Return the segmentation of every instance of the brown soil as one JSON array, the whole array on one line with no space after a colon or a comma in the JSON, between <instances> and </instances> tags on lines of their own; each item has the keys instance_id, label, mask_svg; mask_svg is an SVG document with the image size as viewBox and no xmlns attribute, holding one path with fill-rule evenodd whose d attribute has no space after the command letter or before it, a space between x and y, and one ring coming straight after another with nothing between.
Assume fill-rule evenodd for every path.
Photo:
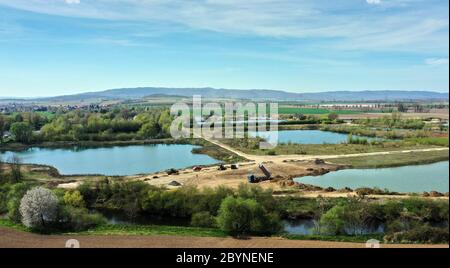
<instances>
[{"instance_id":1,"label":"brown soil","mask_svg":"<svg viewBox=\"0 0 450 268\"><path fill-rule=\"evenodd\" d=\"M0 227L0 248L64 248L67 240L72 239L78 239L82 248L364 248L366 244L362 243L330 242L324 241L289 240L281 238L272 237L268 238L254 237L244 240L240 240L229 237L225 238L205 237L171 236L102 236L93 235L91 236L69 235L40 235L22 232L7 228ZM408 244L396 245L392 244L386 245L382 244L381 247L392 248L448 248L448 245L406 245Z\"/></svg>"},{"instance_id":2,"label":"brown soil","mask_svg":"<svg viewBox=\"0 0 450 268\"><path fill-rule=\"evenodd\" d=\"M238 169L233 170L227 165L227 170L219 171L218 166L214 166L205 168L200 171L195 171L188 169L181 170L178 175L168 175L165 172L153 174L139 178L139 180L143 180L153 185L162 186L167 186L171 181L176 181L184 185L193 185L202 188L208 187L227 186L235 188L240 184L247 182L247 175L254 174L257 176L263 176L262 172L259 168L257 163L252 162L250 163L243 163L239 165ZM300 162L269 162L263 163L273 175L273 180L259 183L259 185L265 188L271 188L279 191L282 187L280 182L289 181L293 178L306 175L321 174L337 169L341 166L328 164L317 165L312 161L302 161Z\"/></svg>"},{"instance_id":3,"label":"brown soil","mask_svg":"<svg viewBox=\"0 0 450 268\"><path fill-rule=\"evenodd\" d=\"M233 188L237 188L241 183L247 183L247 175L252 174L259 176L264 176L258 166L262 162L272 174L272 180L258 183L261 187L273 189L274 191L287 190L295 190L310 197L316 197L320 195L330 197L342 197L350 195L355 195L355 193L340 193L310 189L294 187L293 178L298 177L312 175L318 175L344 168L345 166L327 163L316 163L315 159L329 160L334 158L383 155L388 155L394 153L403 153L448 150L448 148L436 148L409 150L390 152L381 152L341 155L323 155L319 156L309 155L278 155L274 156L262 155L250 155L242 152L220 142L221 141L206 139L210 142L234 153L248 160L247 162L239 163L237 169L232 169L227 165L227 170L218 170L219 165L206 167L197 172L190 168L179 170L177 174L168 175L165 171L149 174L137 176L129 176L125 179L144 181L151 185L162 186L169 188L176 188L184 185L189 186L195 186L200 188L226 186ZM72 189L80 185L85 180L81 179L74 179L70 182L64 183L58 185L59 188ZM179 183L181 186L172 186ZM391 198L397 197L395 196L388 196Z\"/></svg>"}]
</instances>

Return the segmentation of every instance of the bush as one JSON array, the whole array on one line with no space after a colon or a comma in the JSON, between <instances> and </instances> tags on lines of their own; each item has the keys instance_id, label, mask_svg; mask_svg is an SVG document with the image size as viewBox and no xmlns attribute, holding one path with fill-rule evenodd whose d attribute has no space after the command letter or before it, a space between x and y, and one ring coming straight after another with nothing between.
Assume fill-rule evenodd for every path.
<instances>
[{"instance_id":1,"label":"bush","mask_svg":"<svg viewBox=\"0 0 450 268\"><path fill-rule=\"evenodd\" d=\"M30 143L32 140L32 129L28 122L16 122L11 125L10 129L12 134L13 134L15 141L22 143Z\"/></svg>"},{"instance_id":2,"label":"bush","mask_svg":"<svg viewBox=\"0 0 450 268\"><path fill-rule=\"evenodd\" d=\"M39 230L44 230L48 225L53 223L57 220L58 210L58 200L54 193L47 189L41 187L37 187L28 191L24 196L21 201L19 210L22 217L22 223L27 227Z\"/></svg>"},{"instance_id":3,"label":"bush","mask_svg":"<svg viewBox=\"0 0 450 268\"><path fill-rule=\"evenodd\" d=\"M272 234L281 230L281 224L278 215L272 213L270 214L256 201L252 199L245 199L241 198L227 197L222 202L217 220L219 226L222 230L234 235L251 234Z\"/></svg>"},{"instance_id":4,"label":"bush","mask_svg":"<svg viewBox=\"0 0 450 268\"><path fill-rule=\"evenodd\" d=\"M106 220L101 214L97 213L92 213L94 214L89 213L87 209L68 206L65 206L60 213L61 220L58 227L60 230L71 231L82 231L104 224L106 224Z\"/></svg>"},{"instance_id":5,"label":"bush","mask_svg":"<svg viewBox=\"0 0 450 268\"><path fill-rule=\"evenodd\" d=\"M332 208L325 213L320 219L320 225L322 226L326 233L336 235L340 235L345 234L345 222L343 218L344 218L345 209L342 205L337 205Z\"/></svg>"},{"instance_id":6,"label":"bush","mask_svg":"<svg viewBox=\"0 0 450 268\"><path fill-rule=\"evenodd\" d=\"M335 206L322 215L320 219L320 224L325 233L332 235L361 235L379 223L379 218L380 212L376 206L372 206L354 199L350 199Z\"/></svg>"},{"instance_id":7,"label":"bush","mask_svg":"<svg viewBox=\"0 0 450 268\"><path fill-rule=\"evenodd\" d=\"M220 186L213 189L208 188L204 189L197 199L194 210L197 212L208 211L210 215L217 216L221 204L224 199L229 196L233 196L234 193L232 189L224 186Z\"/></svg>"},{"instance_id":8,"label":"bush","mask_svg":"<svg viewBox=\"0 0 450 268\"><path fill-rule=\"evenodd\" d=\"M216 225L216 221L215 219L209 212L205 211L203 212L198 212L193 214L191 220L191 225L195 227L203 227L207 228L209 227L213 227Z\"/></svg>"},{"instance_id":9,"label":"bush","mask_svg":"<svg viewBox=\"0 0 450 268\"><path fill-rule=\"evenodd\" d=\"M237 196L240 197L244 199L253 199L255 200L264 207L267 211L271 212L277 210L277 203L274 197L273 196L273 192L270 188L266 190L261 187L257 185L244 184L240 184L237 190Z\"/></svg>"},{"instance_id":10,"label":"bush","mask_svg":"<svg viewBox=\"0 0 450 268\"><path fill-rule=\"evenodd\" d=\"M11 188L12 187L8 184L3 184L5 185L0 185L0 214L3 214L7 212L8 211L7 207L8 199L8 194Z\"/></svg>"},{"instance_id":11,"label":"bush","mask_svg":"<svg viewBox=\"0 0 450 268\"><path fill-rule=\"evenodd\" d=\"M439 244L437 243L448 244L449 242L449 228L439 228L427 226L420 226L407 231L393 233L385 236L384 239L386 242L393 243L428 243Z\"/></svg>"},{"instance_id":12,"label":"bush","mask_svg":"<svg viewBox=\"0 0 450 268\"><path fill-rule=\"evenodd\" d=\"M70 206L79 208L83 208L85 207L85 203L83 197L79 191L67 191L64 195L63 199L65 204Z\"/></svg>"},{"instance_id":13,"label":"bush","mask_svg":"<svg viewBox=\"0 0 450 268\"><path fill-rule=\"evenodd\" d=\"M392 195L397 194L399 193L389 191L388 189L384 189L384 190L374 187L376 188L372 188L362 187L364 188L359 188L355 189L355 193L356 192L358 196L363 197L369 195Z\"/></svg>"},{"instance_id":14,"label":"bush","mask_svg":"<svg viewBox=\"0 0 450 268\"><path fill-rule=\"evenodd\" d=\"M7 202L8 218L14 222L16 223L20 223L22 219L22 217L19 210L21 201L26 192L31 189L34 184L26 183L22 182L24 183L20 183L12 185L8 193L7 198Z\"/></svg>"}]
</instances>

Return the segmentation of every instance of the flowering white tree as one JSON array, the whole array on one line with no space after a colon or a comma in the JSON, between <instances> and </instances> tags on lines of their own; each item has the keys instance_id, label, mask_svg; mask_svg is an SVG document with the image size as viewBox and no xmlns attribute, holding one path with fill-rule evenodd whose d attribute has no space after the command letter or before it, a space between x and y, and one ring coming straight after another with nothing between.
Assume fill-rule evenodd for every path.
<instances>
[{"instance_id":1,"label":"flowering white tree","mask_svg":"<svg viewBox=\"0 0 450 268\"><path fill-rule=\"evenodd\" d=\"M22 217L22 223L26 226L32 228L43 228L48 223L56 220L58 209L58 200L54 193L47 189L41 187L37 187L28 191L22 198L19 210Z\"/></svg>"}]
</instances>

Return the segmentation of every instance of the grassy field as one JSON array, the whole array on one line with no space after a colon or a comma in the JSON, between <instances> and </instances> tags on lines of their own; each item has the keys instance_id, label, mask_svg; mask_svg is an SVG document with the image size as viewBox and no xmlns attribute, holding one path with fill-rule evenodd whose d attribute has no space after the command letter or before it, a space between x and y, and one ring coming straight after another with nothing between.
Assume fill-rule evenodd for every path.
<instances>
[{"instance_id":1,"label":"grassy field","mask_svg":"<svg viewBox=\"0 0 450 268\"><path fill-rule=\"evenodd\" d=\"M184 227L180 226L170 226L150 225L146 226L116 225L103 225L90 230L74 233L54 233L54 235L83 235L92 236L96 235L105 236L115 235L140 236L156 236L160 235L179 236L206 237L228 237L229 235L219 229L211 228ZM375 235L347 236L315 235L304 235L282 234L280 236L286 239L293 240L333 241L334 242L348 242L363 243L372 238L376 238L382 242L383 235ZM26 232L32 232L30 229L6 219L0 219L0 226Z\"/></svg>"},{"instance_id":2,"label":"grassy field","mask_svg":"<svg viewBox=\"0 0 450 268\"><path fill-rule=\"evenodd\" d=\"M319 235L300 235L289 234L281 236L287 239L294 240L307 240L322 241L341 242L362 243L364 243L370 239L376 239L380 241L383 241L383 235L374 234L368 235L346 236L341 236Z\"/></svg>"},{"instance_id":3,"label":"grassy field","mask_svg":"<svg viewBox=\"0 0 450 268\"><path fill-rule=\"evenodd\" d=\"M204 228L180 226L147 225L104 225L85 231L75 233L81 235L166 235L189 236L220 237L225 237L228 235L219 229L209 228ZM0 226L5 227L12 228L17 230L31 232L31 230L20 224L15 223L7 219L0 219ZM54 233L57 234L74 234L72 233Z\"/></svg>"},{"instance_id":4,"label":"grassy field","mask_svg":"<svg viewBox=\"0 0 450 268\"><path fill-rule=\"evenodd\" d=\"M144 226L134 225L103 225L90 230L78 233L82 235L166 235L189 236L195 236L218 237L226 237L227 234L218 229L210 228L187 227L183 226L173 226L151 225Z\"/></svg>"},{"instance_id":5,"label":"grassy field","mask_svg":"<svg viewBox=\"0 0 450 268\"><path fill-rule=\"evenodd\" d=\"M222 142L245 153L257 155L289 155L293 154L304 155L340 155L351 154L368 153L388 151L395 151L416 149L437 148L438 146L399 142L386 142L379 144L322 144L280 144L275 148L271 150L262 150L257 147L258 142L254 139L223 139Z\"/></svg>"},{"instance_id":6,"label":"grassy field","mask_svg":"<svg viewBox=\"0 0 450 268\"><path fill-rule=\"evenodd\" d=\"M43 112L38 112L36 113L44 117L45 117L49 120L51 120L56 117L56 114L51 112L47 112L47 111L45 112L41 111Z\"/></svg>"},{"instance_id":7,"label":"grassy field","mask_svg":"<svg viewBox=\"0 0 450 268\"><path fill-rule=\"evenodd\" d=\"M422 138L416 138L406 139L405 141L412 144L431 145L443 146L448 147L449 145L449 138L447 137L424 137Z\"/></svg>"},{"instance_id":8,"label":"grassy field","mask_svg":"<svg viewBox=\"0 0 450 268\"><path fill-rule=\"evenodd\" d=\"M296 114L323 115L328 114L334 112L338 114L359 114L362 113L358 111L346 110L334 111L326 109L320 108L306 108L286 107L279 107L279 114Z\"/></svg>"},{"instance_id":9,"label":"grassy field","mask_svg":"<svg viewBox=\"0 0 450 268\"><path fill-rule=\"evenodd\" d=\"M11 228L16 230L30 232L32 231L28 228L20 224L15 223L8 219L4 219L0 218L0 226L3 227Z\"/></svg>"},{"instance_id":10,"label":"grassy field","mask_svg":"<svg viewBox=\"0 0 450 268\"><path fill-rule=\"evenodd\" d=\"M370 156L362 157L353 157L333 159L329 161L336 164L349 165L355 168L370 168L391 167L409 165L414 165L425 164L448 160L449 158L449 151L431 151L429 152L401 153L392 154L386 155Z\"/></svg>"}]
</instances>

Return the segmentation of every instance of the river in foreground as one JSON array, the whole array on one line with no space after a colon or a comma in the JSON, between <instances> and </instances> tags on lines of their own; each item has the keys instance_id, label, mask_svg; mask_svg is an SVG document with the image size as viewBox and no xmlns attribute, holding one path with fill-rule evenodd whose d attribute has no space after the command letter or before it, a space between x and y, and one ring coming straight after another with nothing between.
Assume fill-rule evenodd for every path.
<instances>
[{"instance_id":1,"label":"river in foreground","mask_svg":"<svg viewBox=\"0 0 450 268\"><path fill-rule=\"evenodd\" d=\"M152 145L143 145L123 146L92 148L83 148L77 147L60 149L40 148L33 148L19 152L14 152L8 151L0 154L0 157L6 161L15 155L21 159L23 163L47 165L55 167L63 175L75 175L100 174L110 176L123 176L157 172L171 168L179 169L197 165L211 165L219 162L219 161L206 155L200 154L193 154L192 150L198 146L182 144L156 144Z\"/></svg>"},{"instance_id":2,"label":"river in foreground","mask_svg":"<svg viewBox=\"0 0 450 268\"><path fill-rule=\"evenodd\" d=\"M182 226L186 227L190 226L190 220L188 219L165 217L151 216L137 215L132 221L123 212L103 210L98 211L94 210L91 212L99 212L106 218L108 223L114 225L147 225L145 226L154 225L177 226ZM316 234L316 221L312 219L301 219L295 220L283 221L284 230L287 234L302 235L311 235ZM350 234L383 234L385 230L384 225L380 224L370 227L361 227L352 229L348 228L345 230Z\"/></svg>"},{"instance_id":3,"label":"river in foreground","mask_svg":"<svg viewBox=\"0 0 450 268\"><path fill-rule=\"evenodd\" d=\"M307 176L294 179L296 182L323 187L332 187L336 189L340 189L345 187L349 187L354 189L364 187L387 189L391 191L417 193L435 191L446 193L449 192L449 161L444 161L436 163L423 165L409 166L391 168L369 169L352 169L342 170L325 174L320 176Z\"/></svg>"}]
</instances>

